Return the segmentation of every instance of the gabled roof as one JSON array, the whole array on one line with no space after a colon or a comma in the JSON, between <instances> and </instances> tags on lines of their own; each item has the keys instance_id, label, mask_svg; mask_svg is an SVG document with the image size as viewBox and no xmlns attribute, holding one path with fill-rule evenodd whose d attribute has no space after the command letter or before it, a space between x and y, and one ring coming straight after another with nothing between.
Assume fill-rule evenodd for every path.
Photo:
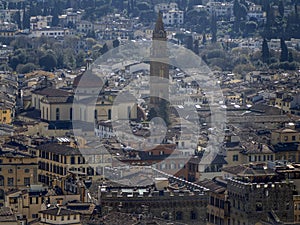
<instances>
[{"instance_id":1,"label":"gabled roof","mask_svg":"<svg viewBox=\"0 0 300 225\"><path fill-rule=\"evenodd\" d=\"M69 146L64 145L55 143L48 143L43 145L37 146L37 149L48 152L51 152L64 155L79 155L81 154L79 150L77 148L73 148Z\"/></svg>"},{"instance_id":2,"label":"gabled roof","mask_svg":"<svg viewBox=\"0 0 300 225\"><path fill-rule=\"evenodd\" d=\"M226 187L224 187L213 181L208 179L206 179L204 180L196 183L199 185L209 189L210 191L221 194L222 193L224 193L226 191Z\"/></svg>"},{"instance_id":3,"label":"gabled roof","mask_svg":"<svg viewBox=\"0 0 300 225\"><path fill-rule=\"evenodd\" d=\"M16 222L17 220L15 215L9 207L0 207L0 223L3 222L3 223Z\"/></svg>"},{"instance_id":4,"label":"gabled roof","mask_svg":"<svg viewBox=\"0 0 300 225\"><path fill-rule=\"evenodd\" d=\"M46 96L48 97L43 97L42 101L46 103L52 104L57 103L57 104L60 103L73 103L74 96Z\"/></svg>"},{"instance_id":5,"label":"gabled roof","mask_svg":"<svg viewBox=\"0 0 300 225\"><path fill-rule=\"evenodd\" d=\"M63 208L62 208L54 207L56 208L45 209L47 210L40 211L40 213L59 216L69 215L73 215L80 214L80 213L75 211Z\"/></svg>"},{"instance_id":6,"label":"gabled roof","mask_svg":"<svg viewBox=\"0 0 300 225\"><path fill-rule=\"evenodd\" d=\"M32 91L32 93L44 96L51 97L64 97L72 95L72 93L62 90L53 88L41 88L43 89L39 89Z\"/></svg>"},{"instance_id":7,"label":"gabled roof","mask_svg":"<svg viewBox=\"0 0 300 225\"><path fill-rule=\"evenodd\" d=\"M225 156L218 154L216 156L211 163L211 165L219 164L222 165L227 164L226 160L225 159L224 160Z\"/></svg>"}]
</instances>

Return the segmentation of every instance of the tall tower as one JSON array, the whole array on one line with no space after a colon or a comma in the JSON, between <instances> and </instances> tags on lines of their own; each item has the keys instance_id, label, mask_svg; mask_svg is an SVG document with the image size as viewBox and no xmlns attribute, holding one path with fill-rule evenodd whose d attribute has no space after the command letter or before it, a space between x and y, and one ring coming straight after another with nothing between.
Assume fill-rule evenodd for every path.
<instances>
[{"instance_id":1,"label":"tall tower","mask_svg":"<svg viewBox=\"0 0 300 225\"><path fill-rule=\"evenodd\" d=\"M162 18L162 13L159 13L153 32L152 41L151 57L150 66L150 108L152 108L156 111L157 115L164 119L167 124L169 123L169 102L168 104L169 98L169 59L167 45L167 35L164 26Z\"/></svg>"},{"instance_id":2,"label":"tall tower","mask_svg":"<svg viewBox=\"0 0 300 225\"><path fill-rule=\"evenodd\" d=\"M150 69L150 104L159 104L160 100L164 99L168 100L168 96L169 92L168 90L169 68L168 62L167 41L167 37L162 18L162 13L159 13L158 18L156 22L155 27L153 31L152 42L151 56Z\"/></svg>"}]
</instances>

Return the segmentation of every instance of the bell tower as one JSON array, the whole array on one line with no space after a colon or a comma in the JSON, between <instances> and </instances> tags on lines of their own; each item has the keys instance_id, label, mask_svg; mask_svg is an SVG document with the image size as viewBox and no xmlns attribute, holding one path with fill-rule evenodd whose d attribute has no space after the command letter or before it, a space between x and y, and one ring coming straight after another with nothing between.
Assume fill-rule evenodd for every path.
<instances>
[{"instance_id":1,"label":"bell tower","mask_svg":"<svg viewBox=\"0 0 300 225\"><path fill-rule=\"evenodd\" d=\"M163 20L163 16L161 12L160 12L157 19L153 32L152 39L151 58L150 65L150 108L152 108L156 111L157 115L164 119L167 124L169 124L169 117L168 119L169 111L169 58L167 46L167 34L164 28Z\"/></svg>"}]
</instances>

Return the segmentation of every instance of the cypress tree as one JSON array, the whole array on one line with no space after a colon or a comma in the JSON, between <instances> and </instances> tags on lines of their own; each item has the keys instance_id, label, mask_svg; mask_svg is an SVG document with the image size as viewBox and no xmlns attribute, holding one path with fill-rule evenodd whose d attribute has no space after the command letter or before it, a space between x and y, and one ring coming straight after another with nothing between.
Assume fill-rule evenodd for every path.
<instances>
[{"instance_id":1,"label":"cypress tree","mask_svg":"<svg viewBox=\"0 0 300 225\"><path fill-rule=\"evenodd\" d=\"M288 60L289 62L293 62L294 61L292 52L288 52Z\"/></svg>"},{"instance_id":2,"label":"cypress tree","mask_svg":"<svg viewBox=\"0 0 300 225\"><path fill-rule=\"evenodd\" d=\"M280 41L281 47L280 62L284 62L288 61L288 55L289 55L288 53L288 49L285 42L283 38L281 38Z\"/></svg>"},{"instance_id":3,"label":"cypress tree","mask_svg":"<svg viewBox=\"0 0 300 225\"><path fill-rule=\"evenodd\" d=\"M284 15L284 8L283 1L281 0L278 2L278 10L281 17L285 16Z\"/></svg>"},{"instance_id":4,"label":"cypress tree","mask_svg":"<svg viewBox=\"0 0 300 225\"><path fill-rule=\"evenodd\" d=\"M263 39L262 48L262 58L263 62L268 63L269 63L270 54L268 44L266 39Z\"/></svg>"},{"instance_id":5,"label":"cypress tree","mask_svg":"<svg viewBox=\"0 0 300 225\"><path fill-rule=\"evenodd\" d=\"M212 43L215 43L217 40L217 20L215 15L213 15L211 19L211 28L212 40L211 38Z\"/></svg>"},{"instance_id":6,"label":"cypress tree","mask_svg":"<svg viewBox=\"0 0 300 225\"><path fill-rule=\"evenodd\" d=\"M206 43L206 35L207 34L203 33L202 40L202 44L205 45Z\"/></svg>"},{"instance_id":7,"label":"cypress tree","mask_svg":"<svg viewBox=\"0 0 300 225\"><path fill-rule=\"evenodd\" d=\"M197 38L194 42L194 50L193 48L194 53L198 55L199 53L199 41Z\"/></svg>"}]
</instances>

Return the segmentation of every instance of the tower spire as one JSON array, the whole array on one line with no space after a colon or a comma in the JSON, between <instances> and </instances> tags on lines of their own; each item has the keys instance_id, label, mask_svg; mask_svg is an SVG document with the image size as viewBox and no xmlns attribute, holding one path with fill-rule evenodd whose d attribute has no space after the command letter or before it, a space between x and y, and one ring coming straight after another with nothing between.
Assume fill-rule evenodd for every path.
<instances>
[{"instance_id":1,"label":"tower spire","mask_svg":"<svg viewBox=\"0 0 300 225\"><path fill-rule=\"evenodd\" d=\"M155 26L155 32L164 31L163 16L162 12L160 12L159 11L158 16Z\"/></svg>"},{"instance_id":2,"label":"tower spire","mask_svg":"<svg viewBox=\"0 0 300 225\"><path fill-rule=\"evenodd\" d=\"M162 38L166 38L166 32L164 28L163 18L163 14L164 13L160 12L159 11L158 16L155 26L153 33L153 39Z\"/></svg>"}]
</instances>

